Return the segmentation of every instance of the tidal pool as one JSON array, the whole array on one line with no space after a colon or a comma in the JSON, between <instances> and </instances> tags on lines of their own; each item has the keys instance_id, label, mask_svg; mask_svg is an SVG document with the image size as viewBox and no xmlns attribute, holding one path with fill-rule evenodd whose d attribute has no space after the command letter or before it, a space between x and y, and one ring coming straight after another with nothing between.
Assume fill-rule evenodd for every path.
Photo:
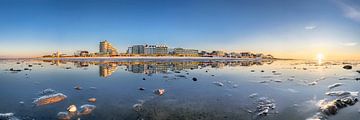
<instances>
[{"instance_id":1,"label":"tidal pool","mask_svg":"<svg viewBox=\"0 0 360 120\"><path fill-rule=\"evenodd\" d=\"M325 61L321 63L314 61L284 60L270 61L202 60L92 60L86 59L80 60L56 60L9 59L0 61L0 119L42 120L71 119L100 120L194 120L302 120L310 119L329 120L355 120L360 118L360 105L355 100L360 89L360 73L356 71L360 69L359 61ZM345 100L354 100L352 105L344 103L345 107L335 106L335 114L328 114L323 109L334 101L343 99L347 97L352 97ZM55 100L46 100L46 104L40 104L34 103L42 97L48 98L45 94L65 95ZM76 105L78 113L73 114L67 113L67 108L72 105ZM351 65L352 69L343 69L344 65Z\"/></svg>"}]
</instances>

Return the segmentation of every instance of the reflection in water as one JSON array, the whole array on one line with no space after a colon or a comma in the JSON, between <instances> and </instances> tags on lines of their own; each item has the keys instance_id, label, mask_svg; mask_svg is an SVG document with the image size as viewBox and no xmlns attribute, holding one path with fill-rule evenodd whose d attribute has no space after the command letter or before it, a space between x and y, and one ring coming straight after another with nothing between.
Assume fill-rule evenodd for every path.
<instances>
[{"instance_id":1,"label":"reflection in water","mask_svg":"<svg viewBox=\"0 0 360 120\"><path fill-rule=\"evenodd\" d=\"M117 64L115 63L108 63L104 64L99 64L99 75L102 77L107 77L111 75L111 74L117 70Z\"/></svg>"},{"instance_id":2,"label":"reflection in water","mask_svg":"<svg viewBox=\"0 0 360 120\"><path fill-rule=\"evenodd\" d=\"M61 66L59 65L61 64L65 64L68 62L74 63L74 67L75 66L79 68L84 67L88 67L91 65L98 65L99 67L99 76L102 77L108 77L110 76L117 70L118 66L125 66L127 71L130 72L135 73L148 74L149 75L159 73L166 73L170 71L178 71L190 69L197 69L206 67L217 68L222 68L227 66L231 67L242 66L263 65L264 63L269 64L270 64L274 61L266 60L268 61L173 61L169 62L169 61L164 62L142 61L116 61L118 62L110 61L112 62L104 61L84 61L78 60L80 61L72 60L67 61L63 60L44 60L44 62L49 62L53 63L51 65Z\"/></svg>"}]
</instances>

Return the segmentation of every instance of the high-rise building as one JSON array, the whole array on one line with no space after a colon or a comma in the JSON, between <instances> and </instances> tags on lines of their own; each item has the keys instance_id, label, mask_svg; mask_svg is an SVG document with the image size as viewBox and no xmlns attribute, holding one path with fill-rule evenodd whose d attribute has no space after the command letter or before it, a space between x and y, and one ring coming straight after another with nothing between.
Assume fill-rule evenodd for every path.
<instances>
[{"instance_id":1,"label":"high-rise building","mask_svg":"<svg viewBox=\"0 0 360 120\"><path fill-rule=\"evenodd\" d=\"M107 41L107 40L103 40L105 41L100 42L99 51L100 54L111 55L117 55L118 53L116 48L111 45L112 44Z\"/></svg>"},{"instance_id":2,"label":"high-rise building","mask_svg":"<svg viewBox=\"0 0 360 120\"><path fill-rule=\"evenodd\" d=\"M144 54L156 54L156 45L145 45L144 48Z\"/></svg>"},{"instance_id":3,"label":"high-rise building","mask_svg":"<svg viewBox=\"0 0 360 120\"><path fill-rule=\"evenodd\" d=\"M134 45L131 47L132 51L131 49L131 54L144 54L144 45Z\"/></svg>"}]
</instances>

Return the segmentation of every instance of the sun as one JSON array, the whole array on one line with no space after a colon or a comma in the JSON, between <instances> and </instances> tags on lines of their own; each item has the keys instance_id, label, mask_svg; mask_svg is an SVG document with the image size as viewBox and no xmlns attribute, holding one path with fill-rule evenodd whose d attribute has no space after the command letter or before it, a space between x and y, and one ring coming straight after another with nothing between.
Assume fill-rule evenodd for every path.
<instances>
[{"instance_id":1,"label":"sun","mask_svg":"<svg viewBox=\"0 0 360 120\"><path fill-rule=\"evenodd\" d=\"M316 57L318 61L319 60L323 60L324 58L324 54L320 53L318 53Z\"/></svg>"},{"instance_id":2,"label":"sun","mask_svg":"<svg viewBox=\"0 0 360 120\"><path fill-rule=\"evenodd\" d=\"M316 56L316 60L317 59L319 64L323 62L322 61L324 60L324 54L320 53L319 52Z\"/></svg>"}]
</instances>

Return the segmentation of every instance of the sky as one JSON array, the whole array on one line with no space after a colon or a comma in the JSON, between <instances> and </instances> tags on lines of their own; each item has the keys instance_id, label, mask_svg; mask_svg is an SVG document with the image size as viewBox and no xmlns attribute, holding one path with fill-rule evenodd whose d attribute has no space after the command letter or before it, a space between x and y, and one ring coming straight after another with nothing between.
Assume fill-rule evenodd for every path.
<instances>
[{"instance_id":1,"label":"sky","mask_svg":"<svg viewBox=\"0 0 360 120\"><path fill-rule=\"evenodd\" d=\"M179 47L211 51L216 50L243 52L247 51L260 53L271 54L280 58L294 58L311 59L320 53L324 54L325 59L360 59L360 0L355 0L0 0L0 57L27 57L40 56L58 51L72 55L76 50L87 50L91 52L98 52L99 41L108 40L121 52L125 52L128 47L135 44L165 44L172 48Z\"/></svg>"}]
</instances>

